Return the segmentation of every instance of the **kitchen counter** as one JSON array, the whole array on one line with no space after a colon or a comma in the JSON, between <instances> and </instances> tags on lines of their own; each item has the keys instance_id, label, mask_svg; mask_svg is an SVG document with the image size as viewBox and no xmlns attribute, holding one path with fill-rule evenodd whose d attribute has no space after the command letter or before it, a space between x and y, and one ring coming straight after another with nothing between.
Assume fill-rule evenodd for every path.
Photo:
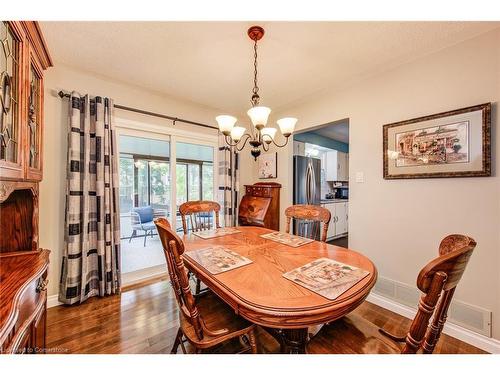
<instances>
[{"instance_id":1,"label":"kitchen counter","mask_svg":"<svg viewBox=\"0 0 500 375\"><path fill-rule=\"evenodd\" d=\"M329 203L335 203L344 202L348 202L348 199L321 199L320 203L322 204Z\"/></svg>"}]
</instances>

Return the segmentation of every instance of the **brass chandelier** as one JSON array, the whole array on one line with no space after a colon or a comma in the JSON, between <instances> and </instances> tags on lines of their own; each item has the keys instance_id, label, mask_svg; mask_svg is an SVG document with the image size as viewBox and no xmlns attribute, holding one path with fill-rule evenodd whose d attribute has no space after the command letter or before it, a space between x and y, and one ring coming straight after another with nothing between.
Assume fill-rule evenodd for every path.
<instances>
[{"instance_id":1,"label":"brass chandelier","mask_svg":"<svg viewBox=\"0 0 500 375\"><path fill-rule=\"evenodd\" d=\"M264 29L259 26L253 26L248 29L247 33L250 39L254 41L254 86L252 90L251 102L252 106L247 112L253 125L251 129L251 133L246 133L246 128L242 126L235 126L238 118L228 115L220 115L216 117L219 129L224 136L224 140L228 146L235 147L237 151L242 151L248 141L252 148L250 153L256 161L261 153L261 148L267 152L271 143L278 147L285 147L288 143L288 139L294 130L297 119L290 117L279 119L277 122L281 132L285 138L285 144L278 144L275 140L277 129L273 127L266 127L271 108L260 106L260 100L258 82L257 55L257 43L264 35Z\"/></svg>"}]
</instances>

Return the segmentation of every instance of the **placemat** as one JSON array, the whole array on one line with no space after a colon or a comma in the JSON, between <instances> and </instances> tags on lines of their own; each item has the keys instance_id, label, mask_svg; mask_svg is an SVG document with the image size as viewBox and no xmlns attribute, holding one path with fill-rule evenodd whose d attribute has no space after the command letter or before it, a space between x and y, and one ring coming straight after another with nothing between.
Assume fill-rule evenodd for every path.
<instances>
[{"instance_id":1,"label":"placemat","mask_svg":"<svg viewBox=\"0 0 500 375\"><path fill-rule=\"evenodd\" d=\"M212 274L218 274L253 263L250 259L242 256L237 253L222 246L212 246L206 248L185 252L184 255L189 257L200 264Z\"/></svg>"},{"instance_id":2,"label":"placemat","mask_svg":"<svg viewBox=\"0 0 500 375\"><path fill-rule=\"evenodd\" d=\"M315 240L281 232L274 232L270 233L261 235L262 238L264 238L293 247L298 247L312 242Z\"/></svg>"},{"instance_id":3,"label":"placemat","mask_svg":"<svg viewBox=\"0 0 500 375\"><path fill-rule=\"evenodd\" d=\"M368 271L352 266L327 258L321 258L283 274L284 277L330 300L334 300L369 274Z\"/></svg>"}]
</instances>

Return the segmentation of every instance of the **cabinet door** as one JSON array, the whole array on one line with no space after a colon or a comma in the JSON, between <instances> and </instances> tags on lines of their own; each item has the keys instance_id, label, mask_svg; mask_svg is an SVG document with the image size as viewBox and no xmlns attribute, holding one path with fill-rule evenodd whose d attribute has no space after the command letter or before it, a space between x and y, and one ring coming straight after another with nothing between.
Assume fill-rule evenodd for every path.
<instances>
[{"instance_id":1,"label":"cabinet door","mask_svg":"<svg viewBox=\"0 0 500 375\"><path fill-rule=\"evenodd\" d=\"M336 151L330 151L326 153L325 162L325 180L328 181L335 181L337 180L338 168L338 158L337 156L338 152Z\"/></svg>"},{"instance_id":2,"label":"cabinet door","mask_svg":"<svg viewBox=\"0 0 500 375\"><path fill-rule=\"evenodd\" d=\"M20 23L14 22L0 21L0 140L0 178L15 179L23 178L24 172L23 155L24 157L23 146L24 131L21 127L23 116L21 109L23 108L22 88L23 82L23 61L24 35Z\"/></svg>"},{"instance_id":3,"label":"cabinet door","mask_svg":"<svg viewBox=\"0 0 500 375\"><path fill-rule=\"evenodd\" d=\"M343 234L347 232L347 215L346 206L345 202L335 203L336 230L334 235L338 235Z\"/></svg>"},{"instance_id":4,"label":"cabinet door","mask_svg":"<svg viewBox=\"0 0 500 375\"><path fill-rule=\"evenodd\" d=\"M31 346L31 350L33 354L43 354L45 350L46 346L46 301L44 307L40 312L33 323L32 329Z\"/></svg>"},{"instance_id":5,"label":"cabinet door","mask_svg":"<svg viewBox=\"0 0 500 375\"><path fill-rule=\"evenodd\" d=\"M29 46L29 64L25 65L27 70L25 74L26 78L25 87L27 107L25 107L27 120L26 125L26 144L25 151L26 179L38 181L42 181L42 154L43 114L43 71L33 50Z\"/></svg>"},{"instance_id":6,"label":"cabinet door","mask_svg":"<svg viewBox=\"0 0 500 375\"><path fill-rule=\"evenodd\" d=\"M347 160L346 158L347 154L342 152L338 152L338 161L337 165L338 171L338 181L346 181L348 180L347 173Z\"/></svg>"},{"instance_id":7,"label":"cabinet door","mask_svg":"<svg viewBox=\"0 0 500 375\"><path fill-rule=\"evenodd\" d=\"M335 204L331 203L329 204L325 204L325 206L324 207L329 210L331 214L331 218L329 223L327 235L327 239L332 237L335 236L335 211Z\"/></svg>"}]
</instances>

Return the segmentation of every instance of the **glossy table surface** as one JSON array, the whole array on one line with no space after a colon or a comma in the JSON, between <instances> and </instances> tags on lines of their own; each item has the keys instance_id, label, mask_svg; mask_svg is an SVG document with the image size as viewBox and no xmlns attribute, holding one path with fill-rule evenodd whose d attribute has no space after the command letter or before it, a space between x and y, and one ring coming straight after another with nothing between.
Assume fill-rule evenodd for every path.
<instances>
[{"instance_id":1,"label":"glossy table surface","mask_svg":"<svg viewBox=\"0 0 500 375\"><path fill-rule=\"evenodd\" d=\"M184 235L185 251L184 259L186 266L193 272L239 314L251 321L265 327L284 329L301 329L340 318L354 309L365 299L374 285L377 277L376 267L366 256L351 250L317 241L295 248L259 237L263 234L274 231L258 227L237 227L242 232L211 239L203 239L193 234ZM333 259L343 263L367 270L370 274L334 300L330 300L283 277L282 274L322 257ZM220 274L211 274L189 252L214 245L221 245L250 259L253 263Z\"/></svg>"}]
</instances>

